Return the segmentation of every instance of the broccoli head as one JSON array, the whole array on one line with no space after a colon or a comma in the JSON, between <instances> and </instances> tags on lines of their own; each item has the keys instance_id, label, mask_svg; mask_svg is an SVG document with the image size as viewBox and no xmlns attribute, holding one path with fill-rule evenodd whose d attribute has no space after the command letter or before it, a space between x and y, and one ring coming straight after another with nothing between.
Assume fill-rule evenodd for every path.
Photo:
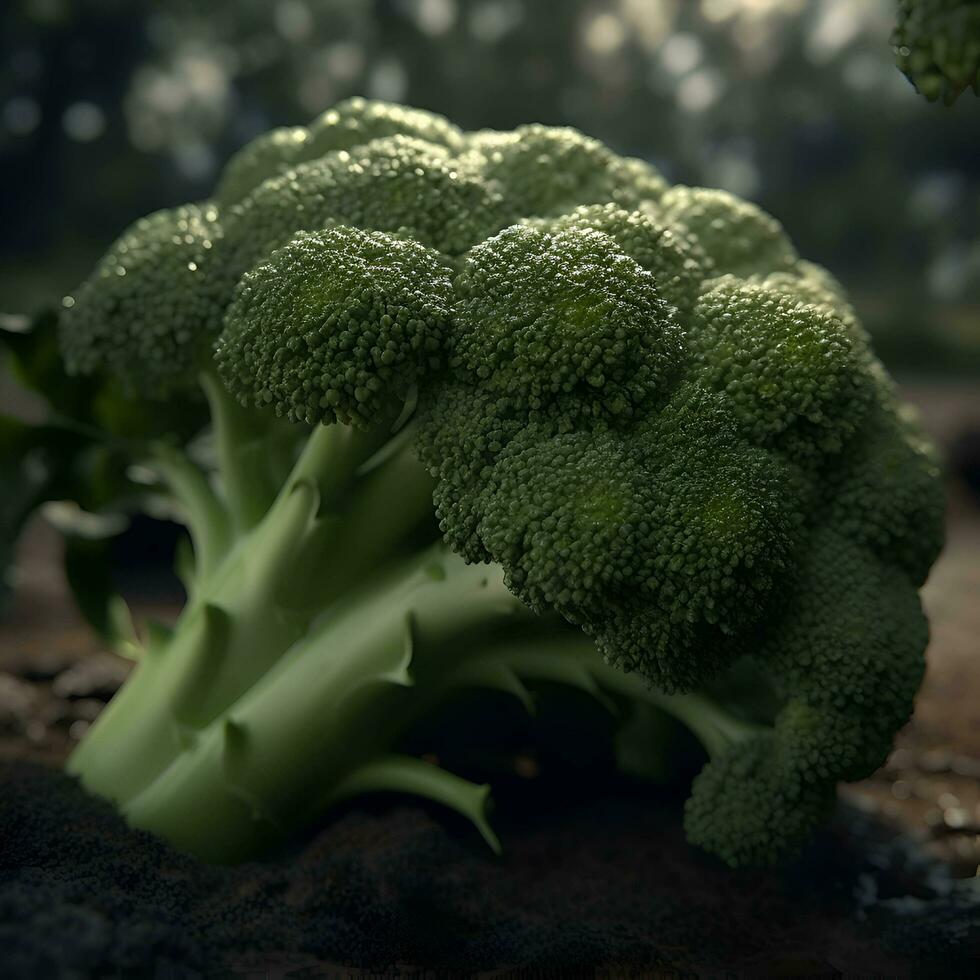
<instances>
[{"instance_id":1,"label":"broccoli head","mask_svg":"<svg viewBox=\"0 0 980 980\"><path fill-rule=\"evenodd\" d=\"M968 88L972 88L975 94L980 94L980 4L975 0L898 0L897 23L891 38L897 66L923 96L931 102L941 99L949 106Z\"/></svg>"},{"instance_id":2,"label":"broccoli head","mask_svg":"<svg viewBox=\"0 0 980 980\"><path fill-rule=\"evenodd\" d=\"M181 398L199 382L211 403L214 462L204 469L183 447L158 443L145 450L184 514L194 546L187 608L173 635L158 633L136 673L78 749L71 766L89 787L117 800L131 820L211 857L235 858L353 792L400 788L456 806L492 840L483 812L487 791L392 750L422 710L464 686L501 688L529 702L528 683L544 679L579 685L619 711L629 701L672 716L692 729L710 755L686 809L689 837L733 864L772 862L801 843L832 801L836 782L870 773L911 710L927 638L917 593L943 541L938 461L898 400L838 282L799 256L778 220L723 191L682 186L572 130L537 126L467 135L431 113L352 99L305 127L271 132L234 156L212 201L158 214L135 224L65 305L62 352L75 372L107 371L144 395ZM733 678L750 671L759 697L749 703ZM651 748L632 744L623 753L635 761Z\"/></svg>"}]
</instances>

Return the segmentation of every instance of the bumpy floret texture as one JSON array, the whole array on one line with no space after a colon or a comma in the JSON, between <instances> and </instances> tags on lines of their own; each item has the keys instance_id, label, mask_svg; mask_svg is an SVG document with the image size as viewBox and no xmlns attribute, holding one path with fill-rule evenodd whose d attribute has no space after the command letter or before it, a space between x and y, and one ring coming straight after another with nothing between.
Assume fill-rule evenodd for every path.
<instances>
[{"instance_id":1,"label":"bumpy floret texture","mask_svg":"<svg viewBox=\"0 0 980 980\"><path fill-rule=\"evenodd\" d=\"M442 147L408 136L398 135L372 141L352 150L335 152L299 165L282 176L265 181L240 203L231 207L226 219L229 238L228 272L235 279L272 248L281 244L299 230L316 230L329 223L399 233L451 255L460 254L511 222L511 214L504 201L481 180L461 173Z\"/></svg>"},{"instance_id":2,"label":"bumpy floret texture","mask_svg":"<svg viewBox=\"0 0 980 980\"><path fill-rule=\"evenodd\" d=\"M659 295L680 312L687 312L694 304L709 265L694 236L676 227L657 223L648 213L626 210L614 204L600 204L575 208L571 213L548 219L531 219L528 223L533 227L552 232L593 230L605 233L614 240L619 251L633 259L654 277Z\"/></svg>"},{"instance_id":3,"label":"bumpy floret texture","mask_svg":"<svg viewBox=\"0 0 980 980\"><path fill-rule=\"evenodd\" d=\"M967 88L972 88L975 94L980 94L980 3L975 0L898 0L897 23L892 38L897 65L922 95L930 101L941 99L951 105Z\"/></svg>"},{"instance_id":4,"label":"bumpy floret texture","mask_svg":"<svg viewBox=\"0 0 980 980\"><path fill-rule=\"evenodd\" d=\"M867 378L865 345L853 337L845 322L825 306L816 306L787 293L749 284L727 275L702 294L692 317L693 344L704 384L731 397L740 426L749 440L758 445L779 445L792 457L803 460L837 452L859 428L872 394Z\"/></svg>"},{"instance_id":5,"label":"bumpy floret texture","mask_svg":"<svg viewBox=\"0 0 980 980\"><path fill-rule=\"evenodd\" d=\"M213 275L214 255L220 250L223 234L216 205L190 205L158 212L137 221L114 243L90 277L73 296L67 297L61 345L69 369L84 374L103 367L119 376L130 389L144 393L164 393L175 378L192 376L211 338L220 330L225 309L220 284Z\"/></svg>"},{"instance_id":6,"label":"bumpy floret texture","mask_svg":"<svg viewBox=\"0 0 980 980\"><path fill-rule=\"evenodd\" d=\"M438 364L451 311L452 287L445 262L440 254L416 242L342 226L317 233L300 233L241 281L228 315L228 325L215 355L230 390L246 403L273 406L279 415L310 423L339 421L364 427L381 418L394 400L404 396L420 374ZM282 322L282 331L268 330L269 322Z\"/></svg>"},{"instance_id":7,"label":"bumpy floret texture","mask_svg":"<svg viewBox=\"0 0 980 980\"><path fill-rule=\"evenodd\" d=\"M421 110L353 97L326 111L308 126L276 128L258 137L233 156L226 166L215 195L221 204L230 204L241 200L266 179L283 174L300 163L318 158L335 151L349 150L378 138L397 135L412 136L429 143L455 150L462 145L463 133L442 116Z\"/></svg>"},{"instance_id":8,"label":"bumpy floret texture","mask_svg":"<svg viewBox=\"0 0 980 980\"><path fill-rule=\"evenodd\" d=\"M717 274L729 273L744 277L756 273L764 274L791 270L798 259L796 251L779 222L756 206L724 191L677 185L668 189L659 201L658 213L667 224L678 225L692 233Z\"/></svg>"},{"instance_id":9,"label":"bumpy floret texture","mask_svg":"<svg viewBox=\"0 0 980 980\"><path fill-rule=\"evenodd\" d=\"M533 412L556 413L564 420L605 419L636 414L649 399L664 391L683 363L681 331L668 304L659 295L656 278L623 253L609 235L589 229L548 233L517 225L472 249L456 282L458 298L452 363L475 376L482 387L510 396Z\"/></svg>"},{"instance_id":10,"label":"bumpy floret texture","mask_svg":"<svg viewBox=\"0 0 980 980\"><path fill-rule=\"evenodd\" d=\"M942 541L944 516L943 497L936 491L941 475L941 467L935 449L923 436L908 409L896 404L887 392L882 392L870 411L863 430L847 447L844 454L827 472L823 497L826 508L826 522L840 529L848 538L866 545L885 561L897 564L917 586L923 583L936 556L937 542Z\"/></svg>"},{"instance_id":11,"label":"bumpy floret texture","mask_svg":"<svg viewBox=\"0 0 980 980\"><path fill-rule=\"evenodd\" d=\"M486 553L504 564L511 588L536 610L555 609L594 637L606 659L628 670L639 670L665 691L688 689L740 652L743 628L758 616L777 577L789 568L802 521L792 502L799 498L792 471L781 459L742 440L726 403L697 384L683 385L657 413L629 431L577 431L560 435L533 426L514 434L505 448L478 475L475 536ZM696 658L680 654L697 649Z\"/></svg>"},{"instance_id":12,"label":"bumpy floret texture","mask_svg":"<svg viewBox=\"0 0 980 980\"><path fill-rule=\"evenodd\" d=\"M504 195L522 218L560 214L581 205L615 203L635 210L645 201L659 199L667 185L658 172L643 161L619 157L597 140L588 138L575 130L534 124L520 127L512 132L482 131L471 134L466 140L461 165L486 181Z\"/></svg>"},{"instance_id":13,"label":"bumpy floret texture","mask_svg":"<svg viewBox=\"0 0 980 980\"><path fill-rule=\"evenodd\" d=\"M799 844L830 801L823 789L837 779L858 779L885 762L895 731L908 719L923 670L922 652L929 633L914 583L899 566L881 561L868 547L847 537L840 528L823 528L815 531L799 574L799 584L778 617L757 637L752 656L762 662L784 706L776 719L774 731L732 746L727 753L709 763L696 780L685 818L689 837L735 865L771 863Z\"/></svg>"},{"instance_id":14,"label":"bumpy floret texture","mask_svg":"<svg viewBox=\"0 0 980 980\"><path fill-rule=\"evenodd\" d=\"M877 764L909 710L920 674L925 635L916 593L943 541L938 465L912 420L905 417L842 289L827 272L801 259L776 219L723 191L667 185L656 172L572 131L533 125L510 133L461 134L438 116L352 99L305 129L278 131L236 156L221 187L222 207L203 205L155 216L133 226L76 296L63 324L66 353L76 370L106 369L165 388L213 366L238 398L305 422L389 423L403 401L415 406L418 458L433 477L436 513L448 544L470 561L498 561L513 591L536 610L558 613L587 632L607 659L667 691L693 690L752 660L772 687L772 729L717 756L697 782L688 815L691 836L734 863L774 859L819 817L837 779L859 776Z\"/></svg>"}]
</instances>

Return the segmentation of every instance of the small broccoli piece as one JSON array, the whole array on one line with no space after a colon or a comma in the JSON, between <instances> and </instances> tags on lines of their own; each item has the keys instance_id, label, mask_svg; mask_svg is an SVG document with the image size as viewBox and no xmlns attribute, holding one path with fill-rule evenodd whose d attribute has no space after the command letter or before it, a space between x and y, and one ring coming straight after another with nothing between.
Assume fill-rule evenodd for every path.
<instances>
[{"instance_id":1,"label":"small broccoli piece","mask_svg":"<svg viewBox=\"0 0 980 980\"><path fill-rule=\"evenodd\" d=\"M231 205L241 200L266 179L282 175L298 163L306 160L310 141L309 129L304 126L276 128L258 137L238 151L228 162L215 193L215 199L223 206Z\"/></svg>"},{"instance_id":2,"label":"small broccoli piece","mask_svg":"<svg viewBox=\"0 0 980 980\"><path fill-rule=\"evenodd\" d=\"M158 212L136 222L110 249L91 276L74 295L66 298L61 327L61 343L66 364L71 372L86 374L105 369L118 376L132 392L162 395L193 382L194 370L220 330L224 309L219 282L212 273L214 254L221 247L223 232L216 206L207 203Z\"/></svg>"},{"instance_id":3,"label":"small broccoli piece","mask_svg":"<svg viewBox=\"0 0 980 980\"><path fill-rule=\"evenodd\" d=\"M798 849L830 811L832 797L819 787L801 782L795 768L784 758L789 732L773 731L752 736L734 745L708 763L694 781L691 795L685 806L685 832L690 842L716 854L732 867L773 865Z\"/></svg>"},{"instance_id":4,"label":"small broccoli piece","mask_svg":"<svg viewBox=\"0 0 980 980\"><path fill-rule=\"evenodd\" d=\"M396 750L419 718L466 688L503 690L528 706L536 681L567 683L624 712L619 756L635 773L656 769L642 764L640 733L661 731L667 715L691 729L709 755L686 810L688 837L734 865L775 862L800 844L832 803L837 780L860 778L879 764L911 708L927 636L917 592L943 540L938 463L903 409L840 285L824 270L800 259L777 221L725 192L667 185L655 171L571 130L534 126L465 136L437 115L352 99L303 128L274 131L233 158L220 185L219 200L150 216L125 234L67 304L60 344L74 372L101 371L142 394L189 399L200 382L212 415L207 458L174 439L134 447L188 526L193 552L183 569L190 599L172 632L154 629L137 669L73 754L69 767L89 789L115 801L130 822L216 861L257 853L346 797L375 790L413 792L456 808L496 847L485 813L488 790Z\"/></svg>"},{"instance_id":5,"label":"small broccoli piece","mask_svg":"<svg viewBox=\"0 0 980 980\"><path fill-rule=\"evenodd\" d=\"M777 687L785 699L801 701L824 716L824 724L812 728L835 757L828 770L839 778L854 779L884 762L894 732L908 719L924 667L922 654L927 638L927 624L918 601L916 585L901 568L879 558L861 544L848 539L837 524L816 529L792 599L760 645L756 655L766 662ZM850 737L849 725L856 726L862 736L856 740Z\"/></svg>"},{"instance_id":6,"label":"small broccoli piece","mask_svg":"<svg viewBox=\"0 0 980 980\"><path fill-rule=\"evenodd\" d=\"M828 522L839 528L850 539L868 546L885 560L897 563L917 586L923 584L943 545L945 508L940 466L936 453L909 416L885 396L870 412L868 422L861 434L848 448L843 457L827 474L824 489Z\"/></svg>"},{"instance_id":7,"label":"small broccoli piece","mask_svg":"<svg viewBox=\"0 0 980 980\"><path fill-rule=\"evenodd\" d=\"M429 112L353 97L325 112L307 127L283 127L258 137L233 156L227 165L215 195L217 201L224 205L240 201L266 179L279 176L301 163L316 159L336 151L349 150L382 137L399 135L412 137L457 150L462 142L462 133L444 118Z\"/></svg>"},{"instance_id":8,"label":"small broccoli piece","mask_svg":"<svg viewBox=\"0 0 980 980\"><path fill-rule=\"evenodd\" d=\"M461 164L498 188L521 217L556 215L580 205L615 203L624 207L635 208L645 201L656 200L663 194L667 184L654 168L643 161L618 157L601 143L573 129L528 124L510 132L484 131L471 134L466 141Z\"/></svg>"},{"instance_id":9,"label":"small broccoli piece","mask_svg":"<svg viewBox=\"0 0 980 980\"><path fill-rule=\"evenodd\" d=\"M485 477L481 495L479 534L488 552L505 567L507 585L533 608L542 611L559 608L571 621L584 624L605 615L610 594L633 587L644 578L644 537L649 535L646 510L651 498L648 476L631 458L630 446L611 433L574 432L555 435L530 425L509 442Z\"/></svg>"},{"instance_id":10,"label":"small broccoli piece","mask_svg":"<svg viewBox=\"0 0 980 980\"><path fill-rule=\"evenodd\" d=\"M694 313L694 352L702 367L701 381L731 398L738 421L750 442L781 448L793 458L803 461L837 453L859 428L872 396L866 369L867 358L864 346L856 342L844 322L827 308L812 306L784 292L746 284L729 276L718 280L701 296Z\"/></svg>"},{"instance_id":11,"label":"small broccoli piece","mask_svg":"<svg viewBox=\"0 0 980 980\"><path fill-rule=\"evenodd\" d=\"M792 567L791 555L802 531L802 494L792 471L769 453L748 446L739 435L727 400L694 385L684 387L636 433L588 430L564 433L558 421L521 424L517 399L468 398L465 389L452 390L453 417L422 411L419 421L422 462L442 460L432 471L437 480L436 501L444 532L455 548L472 560L494 560L504 566L508 587L539 613L555 610L593 636L607 661L649 677L663 690L689 690L743 651L738 637L761 614L779 576Z\"/></svg>"},{"instance_id":12,"label":"small broccoli piece","mask_svg":"<svg viewBox=\"0 0 980 980\"><path fill-rule=\"evenodd\" d=\"M511 212L484 182L460 172L442 148L412 137L396 135L371 141L350 151L338 151L302 164L281 176L264 182L226 215L227 232L231 245L223 257L228 277L234 282L268 252L301 231L315 231L331 223L402 235L454 256L460 254L509 223Z\"/></svg>"},{"instance_id":13,"label":"small broccoli piece","mask_svg":"<svg viewBox=\"0 0 980 980\"><path fill-rule=\"evenodd\" d=\"M668 304L660 298L655 278L622 252L608 235L592 230L547 232L517 225L471 250L456 282L458 297L453 363L470 374L478 383L527 407L531 414L555 412L570 423L584 418L606 420L634 414L650 399L661 395L684 361L680 331Z\"/></svg>"},{"instance_id":14,"label":"small broccoli piece","mask_svg":"<svg viewBox=\"0 0 980 980\"><path fill-rule=\"evenodd\" d=\"M216 361L229 390L247 403L272 405L278 414L310 423L335 422L365 426L383 417L385 410L403 400L420 373L438 365L451 312L452 288L445 261L432 249L382 233L339 226L320 233L301 233L241 279L216 351Z\"/></svg>"},{"instance_id":15,"label":"small broccoli piece","mask_svg":"<svg viewBox=\"0 0 980 980\"><path fill-rule=\"evenodd\" d=\"M743 277L753 274L764 274L792 269L797 260L796 252L779 222L753 204L721 190L676 185L666 191L652 210L654 216L669 226L679 226L692 233L718 275L728 273Z\"/></svg>"},{"instance_id":16,"label":"small broccoli piece","mask_svg":"<svg viewBox=\"0 0 980 980\"><path fill-rule=\"evenodd\" d=\"M908 720L923 671L922 652L929 632L913 583L901 569L885 562L832 526L817 528L791 596L752 652L784 703L771 731L733 740L696 778L686 812L688 838L715 852L732 865L774 863L796 848L830 805L836 781L859 779L882 764L889 753L895 731Z\"/></svg>"},{"instance_id":17,"label":"small broccoli piece","mask_svg":"<svg viewBox=\"0 0 980 980\"><path fill-rule=\"evenodd\" d=\"M744 651L749 629L761 617L778 590L780 579L794 569L793 554L802 534L804 491L796 472L767 451L748 445L739 435L728 399L713 396L695 383L683 386L660 412L646 421L634 437L635 450L644 468L648 487L644 517L650 531L640 559L629 566L636 579L625 604L609 604L614 613L596 639L600 649L608 661L645 675L663 690L689 690L708 679Z\"/></svg>"},{"instance_id":18,"label":"small broccoli piece","mask_svg":"<svg viewBox=\"0 0 980 980\"><path fill-rule=\"evenodd\" d=\"M898 0L897 23L891 39L898 68L928 101L942 100L949 106L968 88L972 88L975 94L980 94L980 4L975 0Z\"/></svg>"},{"instance_id":19,"label":"small broccoli piece","mask_svg":"<svg viewBox=\"0 0 980 980\"><path fill-rule=\"evenodd\" d=\"M595 230L609 235L621 251L654 276L660 296L680 311L687 312L693 306L705 276L707 261L693 236L657 223L646 213L625 210L613 204L578 207L571 213L550 219L534 219L528 223L533 227L552 232L583 230Z\"/></svg>"}]
</instances>

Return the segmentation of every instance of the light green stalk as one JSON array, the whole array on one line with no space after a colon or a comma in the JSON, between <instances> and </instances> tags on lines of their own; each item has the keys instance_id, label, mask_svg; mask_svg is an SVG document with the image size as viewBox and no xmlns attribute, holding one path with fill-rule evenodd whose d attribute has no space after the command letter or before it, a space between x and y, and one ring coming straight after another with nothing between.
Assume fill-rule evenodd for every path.
<instances>
[{"instance_id":1,"label":"light green stalk","mask_svg":"<svg viewBox=\"0 0 980 980\"><path fill-rule=\"evenodd\" d=\"M230 517L230 505L214 495L205 476L175 454L162 454L161 471L187 514L196 552L193 592L171 636L150 644L141 662L69 760L68 767L93 791L121 803L142 790L183 750L197 731L219 717L272 666L307 629L312 619L394 551L400 539L430 514L430 480L417 464L409 468L401 451L361 478L357 469L376 452L381 436L353 436L341 426L314 429L289 478L259 521L245 530ZM369 516L357 505L362 491L376 498L385 494L398 503ZM222 470L220 482L226 487L234 485L234 475Z\"/></svg>"},{"instance_id":2,"label":"light green stalk","mask_svg":"<svg viewBox=\"0 0 980 980\"><path fill-rule=\"evenodd\" d=\"M245 858L307 823L341 799L376 790L396 790L432 798L470 818L493 848L499 847L485 814L489 790L397 751L416 721L469 687L506 690L530 707L534 697L525 682L544 680L580 687L616 710L617 698L654 705L690 725L696 734L715 729L722 714L706 699L694 695L671 697L650 690L642 680L603 664L589 640L577 632L543 624L507 591L498 566L467 565L437 545L411 560L404 567L345 598L290 648L277 663L221 716L199 730L180 755L122 809L128 820L210 860L231 861ZM521 641L512 641L514 623L520 623Z\"/></svg>"},{"instance_id":3,"label":"light green stalk","mask_svg":"<svg viewBox=\"0 0 980 980\"><path fill-rule=\"evenodd\" d=\"M361 432L340 425L314 428L277 494L253 493L239 481L254 479L260 455L241 450L234 412L211 390L217 430L220 490L185 457L160 449L158 467L186 514L195 549L194 590L173 632L155 631L140 663L67 763L88 789L116 801L129 821L211 861L246 858L348 796L381 789L418 793L452 807L470 818L492 847L498 846L485 812L489 789L397 752L399 745L418 720L468 687L505 690L533 708L530 684L541 679L579 687L615 711L623 700L648 704L681 720L714 755L750 731L699 695L669 697L650 690L641 679L607 666L581 632L534 615L508 592L498 566L468 565L433 541L431 483L411 452L411 433ZM426 543L413 556L397 558L404 542L419 534Z\"/></svg>"}]
</instances>

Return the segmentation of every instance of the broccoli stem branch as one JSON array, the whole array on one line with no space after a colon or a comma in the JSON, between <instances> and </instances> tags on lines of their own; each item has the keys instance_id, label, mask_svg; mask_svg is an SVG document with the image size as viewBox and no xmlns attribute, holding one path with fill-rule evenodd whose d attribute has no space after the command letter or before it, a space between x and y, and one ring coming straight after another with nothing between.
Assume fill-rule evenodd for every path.
<instances>
[{"instance_id":1,"label":"broccoli stem branch","mask_svg":"<svg viewBox=\"0 0 980 980\"><path fill-rule=\"evenodd\" d=\"M249 690L209 725L140 793L126 802L122 811L133 824L157 832L185 848L216 860L237 860L298 825L350 790L355 774L378 773L377 762L389 756L416 718L446 691L446 674L475 655L497 626L530 614L508 593L497 569L467 565L439 550L426 550L402 569L370 580L321 619Z\"/></svg>"},{"instance_id":2,"label":"broccoli stem branch","mask_svg":"<svg viewBox=\"0 0 980 980\"><path fill-rule=\"evenodd\" d=\"M267 447L262 437L267 427L268 419L254 410L241 406L228 391L223 383L211 369L200 374L199 381L208 401L222 487L234 529L240 533L254 527L266 512L275 490L270 481L265 456Z\"/></svg>"},{"instance_id":3,"label":"broccoli stem branch","mask_svg":"<svg viewBox=\"0 0 980 980\"><path fill-rule=\"evenodd\" d=\"M396 553L401 538L426 517L431 509L428 477L407 453L398 453L362 479L356 472L387 438L387 432L347 434L342 427L316 427L278 496L258 523L246 530L232 528L227 544L223 544L224 513L201 472L169 460L172 479L190 505L200 547L194 590L169 643L145 657L72 756L68 766L94 791L121 802L138 793L182 752L186 741L215 719L250 688L306 630L315 615ZM222 473L227 487L242 477L241 470ZM224 459L242 459L231 447Z\"/></svg>"},{"instance_id":4,"label":"broccoli stem branch","mask_svg":"<svg viewBox=\"0 0 980 980\"><path fill-rule=\"evenodd\" d=\"M742 720L733 715L714 699L700 692L668 695L656 690L635 673L626 673L603 662L596 672L596 681L606 690L634 700L649 704L665 712L688 728L712 759L724 754L733 745L767 730L765 726Z\"/></svg>"},{"instance_id":5,"label":"broccoli stem branch","mask_svg":"<svg viewBox=\"0 0 980 980\"><path fill-rule=\"evenodd\" d=\"M642 679L607 666L584 635L536 616L509 594L498 566L468 565L439 545L419 552L405 564L369 577L310 625L249 688L226 702L222 710L189 723L176 751L121 802L126 819L210 860L235 861L254 853L351 794L380 789L416 792L454 807L469 817L493 847L495 840L484 815L488 790L396 754L399 745L419 719L464 688L487 687L508 691L530 704L525 683L543 679L574 685L615 707L609 696L651 704L688 724L712 752L721 750L718 732L742 736L714 703L697 695L668 696L651 690ZM144 767L144 756L123 739L111 751L128 756L128 765ZM182 696L193 699L193 687ZM145 696L159 698L159 689Z\"/></svg>"},{"instance_id":6,"label":"broccoli stem branch","mask_svg":"<svg viewBox=\"0 0 980 980\"><path fill-rule=\"evenodd\" d=\"M205 473L183 453L163 444L153 445L151 453L153 464L160 473L183 511L184 521L189 531L196 558L196 577L209 576L227 550L231 534L230 515L212 488Z\"/></svg>"},{"instance_id":7,"label":"broccoli stem branch","mask_svg":"<svg viewBox=\"0 0 980 980\"><path fill-rule=\"evenodd\" d=\"M637 672L628 673L608 664L598 656L591 641L583 635L573 635L551 639L551 645L561 650L560 672L556 667L557 661L546 643L538 643L531 649L525 649L523 645L511 646L499 660L523 678L544 678L578 686L595 696L610 695L626 700L646 704L666 713L689 729L712 759L722 754L732 745L767 730L765 726L744 721L734 716L715 700L704 693L666 694L654 688Z\"/></svg>"},{"instance_id":8,"label":"broccoli stem branch","mask_svg":"<svg viewBox=\"0 0 980 980\"><path fill-rule=\"evenodd\" d=\"M525 682L543 679L576 685L613 707L612 696L651 704L684 722L714 755L750 730L701 695L666 696L650 689L643 680L605 665L586 636L536 616L509 593L499 566L469 565L437 545L399 560L403 542L422 527L438 537L431 519L431 483L404 434L392 437L388 425L365 432L342 426L315 426L274 500L252 492L257 455L241 451L239 421L212 393L226 506L215 496L203 472L161 449L160 467L187 508L199 564L194 592L169 641L152 647L68 762L87 788L117 801L129 820L211 860L237 860L355 791L413 788L464 812L493 844L484 809L488 790L396 754L398 745L418 719L465 686L508 690L529 705ZM506 628L519 621L519 640Z\"/></svg>"},{"instance_id":9,"label":"broccoli stem branch","mask_svg":"<svg viewBox=\"0 0 980 980\"><path fill-rule=\"evenodd\" d=\"M359 467L368 459L390 438L390 434L382 427L364 430L338 424L324 425L317 424L314 428L284 487L284 492L288 492L291 486L304 480L312 481L317 487L325 508L334 502L349 487Z\"/></svg>"}]
</instances>

